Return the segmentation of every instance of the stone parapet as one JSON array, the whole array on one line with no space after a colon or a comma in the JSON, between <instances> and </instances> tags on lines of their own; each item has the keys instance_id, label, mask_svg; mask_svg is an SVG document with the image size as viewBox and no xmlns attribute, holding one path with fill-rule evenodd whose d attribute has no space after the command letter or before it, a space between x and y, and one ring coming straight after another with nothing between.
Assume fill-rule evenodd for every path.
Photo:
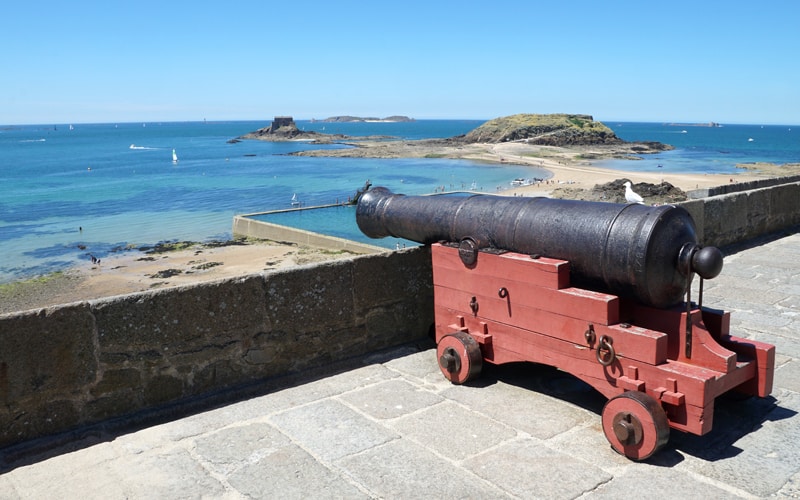
<instances>
[{"instance_id":1,"label":"stone parapet","mask_svg":"<svg viewBox=\"0 0 800 500\"><path fill-rule=\"evenodd\" d=\"M785 182L774 185L691 200L679 204L689 211L696 223L701 242L705 245L712 245L720 247L748 240L796 226L800 223L800 180L793 182Z\"/></svg>"},{"instance_id":2,"label":"stone parapet","mask_svg":"<svg viewBox=\"0 0 800 500\"><path fill-rule=\"evenodd\" d=\"M800 175L792 175L794 176L775 177L743 182L736 182L708 188L693 190L688 193L689 198L694 199L704 198L764 188L785 184L800 182Z\"/></svg>"},{"instance_id":3,"label":"stone parapet","mask_svg":"<svg viewBox=\"0 0 800 500\"><path fill-rule=\"evenodd\" d=\"M174 405L210 394L336 362L425 337L433 322L432 278L429 249L422 247L401 251L340 260L188 286L139 293L0 316L0 448L36 438L166 405Z\"/></svg>"}]
</instances>

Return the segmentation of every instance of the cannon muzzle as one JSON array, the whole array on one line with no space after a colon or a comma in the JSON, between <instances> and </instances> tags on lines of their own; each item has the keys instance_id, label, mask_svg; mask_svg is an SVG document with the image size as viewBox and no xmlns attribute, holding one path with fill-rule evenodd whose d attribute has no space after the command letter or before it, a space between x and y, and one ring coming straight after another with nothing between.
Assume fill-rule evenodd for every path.
<instances>
[{"instance_id":1,"label":"cannon muzzle","mask_svg":"<svg viewBox=\"0 0 800 500\"><path fill-rule=\"evenodd\" d=\"M631 298L654 307L669 307L682 302L695 272L707 280L716 277L722 269L722 254L717 248L698 245L694 221L684 208L667 205L655 207L637 204L618 204L569 200L482 195L464 196L406 196L378 187L363 193L359 199L356 213L357 223L363 233L372 238L392 236L427 244L440 241L457 242L467 240L478 248L490 248L569 261L572 284Z\"/></svg>"}]
</instances>

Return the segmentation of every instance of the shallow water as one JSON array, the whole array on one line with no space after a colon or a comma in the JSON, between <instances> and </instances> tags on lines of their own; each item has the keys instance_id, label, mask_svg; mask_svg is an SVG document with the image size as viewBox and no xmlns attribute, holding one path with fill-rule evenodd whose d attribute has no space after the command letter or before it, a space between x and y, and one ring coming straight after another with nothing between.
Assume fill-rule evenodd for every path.
<instances>
[{"instance_id":1,"label":"shallow water","mask_svg":"<svg viewBox=\"0 0 800 500\"><path fill-rule=\"evenodd\" d=\"M255 122L222 123L100 124L91 125L6 127L0 130L0 182L3 187L0 202L0 246L3 256L0 266L0 283L50 272L129 248L150 245L161 241L229 239L234 214L289 208L294 193L305 206L344 202L368 181L410 194L430 193L442 185L449 189L475 188L490 192L506 186L516 177L531 176L536 172L527 167L490 165L467 161L440 159L360 159L287 156L289 152L321 147L301 142L281 143L246 141L230 144L226 141L266 125ZM354 123L330 124L298 122L299 127L353 135L399 135L410 138L446 137L465 133L481 123L465 121L424 121L405 123ZM178 163L172 163L173 148L178 156Z\"/></svg>"}]
</instances>

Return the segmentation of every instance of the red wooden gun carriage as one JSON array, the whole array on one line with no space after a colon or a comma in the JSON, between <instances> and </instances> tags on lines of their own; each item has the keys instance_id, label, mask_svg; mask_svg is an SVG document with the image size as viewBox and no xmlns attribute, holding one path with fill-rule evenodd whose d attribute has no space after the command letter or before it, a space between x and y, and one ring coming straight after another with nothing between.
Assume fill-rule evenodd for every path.
<instances>
[{"instance_id":1,"label":"red wooden gun carriage","mask_svg":"<svg viewBox=\"0 0 800 500\"><path fill-rule=\"evenodd\" d=\"M495 364L526 361L551 365L580 378L609 399L602 412L602 428L613 449L634 460L644 460L668 443L670 428L701 435L711 431L715 398L731 390L763 398L771 392L774 366L774 346L730 335L730 313L702 307L702 280L716 277L722 270L722 255L717 248L698 246L694 222L683 208L672 206L654 207L553 199L488 196L398 196L383 188L375 188L361 195L357 210L357 225L370 237L394 236L432 245L435 323L438 360L443 375L457 385L477 377L484 362ZM691 302L691 284L694 273L700 275L699 303Z\"/></svg>"}]
</instances>

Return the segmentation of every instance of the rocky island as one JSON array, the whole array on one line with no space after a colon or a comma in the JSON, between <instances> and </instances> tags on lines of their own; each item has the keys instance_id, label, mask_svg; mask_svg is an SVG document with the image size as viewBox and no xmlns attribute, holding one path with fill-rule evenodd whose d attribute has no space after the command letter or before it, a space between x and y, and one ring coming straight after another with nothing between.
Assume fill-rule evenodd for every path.
<instances>
[{"instance_id":1,"label":"rocky island","mask_svg":"<svg viewBox=\"0 0 800 500\"><path fill-rule=\"evenodd\" d=\"M360 117L345 115L343 116L335 116L320 120L312 118L310 122L314 123L318 122L329 123L356 122L387 122L391 123L398 122L413 122L415 120L406 116L391 116L383 118L373 117Z\"/></svg>"},{"instance_id":2,"label":"rocky island","mask_svg":"<svg viewBox=\"0 0 800 500\"><path fill-rule=\"evenodd\" d=\"M412 140L387 137L345 136L299 131L293 121L283 123L278 116L271 126L246 135L240 138L276 141L304 140L319 144L336 143L351 146L346 148L299 151L288 154L298 156L368 158L437 158L460 159L489 163L525 165L540 169L532 175L537 181L498 186L493 191L505 191L507 195L536 196L544 195L553 197L605 201L619 201L624 191L621 187L625 181L631 181L637 191L644 194L648 203L672 203L686 198L686 191L734 182L733 177L724 175L611 170L599 167L594 162L610 159L640 160L646 155L675 148L658 142L628 142L621 139L608 127L587 114L516 114L487 121L464 135L447 138ZM744 181L770 174L760 166L745 174L736 175L736 181Z\"/></svg>"},{"instance_id":3,"label":"rocky island","mask_svg":"<svg viewBox=\"0 0 800 500\"><path fill-rule=\"evenodd\" d=\"M517 114L488 121L463 136L463 141L467 143L495 143L519 141L529 144L556 146L560 147L578 145L617 145L625 143L613 131L601 122L594 122L592 115L553 114L542 115L536 114Z\"/></svg>"},{"instance_id":4,"label":"rocky island","mask_svg":"<svg viewBox=\"0 0 800 500\"><path fill-rule=\"evenodd\" d=\"M340 134L328 134L298 129L292 117L275 117L271 125L242 136L236 140L249 139L275 141L287 141L304 140L319 143L342 142L355 147L351 149L303 151L295 155L392 158L397 157L433 157L466 158L464 148L468 149L470 156L481 148L474 146L510 143L561 148L581 148L580 152L594 159L607 158L634 158L638 154L646 154L672 149L672 146L656 142L643 142L629 143L617 137L613 131L601 122L597 122L589 115L563 114L518 114L490 120L466 134L449 138L414 140L385 140L393 138L384 136L348 136ZM329 120L342 118L341 122L351 117L337 117ZM587 147L594 148L590 152Z\"/></svg>"},{"instance_id":5,"label":"rocky island","mask_svg":"<svg viewBox=\"0 0 800 500\"><path fill-rule=\"evenodd\" d=\"M537 183L524 182L524 189L516 185L520 192L535 190L545 191L554 197L611 200L611 196L626 179L619 179L619 172L591 176L597 180L604 180L609 184L590 191L596 185L576 180L587 178L586 171L590 161L615 158L637 160L643 155L672 149L672 146L656 142L627 142L621 139L609 128L589 115L575 114L519 114L489 120L466 134L448 138L416 140L405 140L388 137L371 137L334 135L298 130L291 117L276 117L271 125L246 135L240 138L274 141L305 140L320 144L338 142L352 147L340 149L323 149L292 152L288 155L301 156L368 158L444 158L534 166L554 173ZM680 201L682 193L675 193L671 185L661 186L661 181L652 176L642 175L638 178L648 177L649 185L639 184L638 188L645 191L652 190L651 201Z\"/></svg>"},{"instance_id":6,"label":"rocky island","mask_svg":"<svg viewBox=\"0 0 800 500\"><path fill-rule=\"evenodd\" d=\"M299 141L308 141L320 144L326 144L348 140L353 140L357 138L341 134L328 134L312 131L305 131L298 128L292 117L288 116L279 116L274 118L272 123L267 127L262 128L239 137L228 141L230 143L251 139L274 142ZM366 136L357 139L365 140L378 140L390 138L386 136Z\"/></svg>"},{"instance_id":7,"label":"rocky island","mask_svg":"<svg viewBox=\"0 0 800 500\"><path fill-rule=\"evenodd\" d=\"M303 140L306 141L314 141L320 143L329 143L348 139L348 136L337 134L325 134L312 131L303 131L298 128L292 117L288 116L276 116L270 125L228 141L230 143L238 142L242 140L258 140L274 142L295 141Z\"/></svg>"}]
</instances>

